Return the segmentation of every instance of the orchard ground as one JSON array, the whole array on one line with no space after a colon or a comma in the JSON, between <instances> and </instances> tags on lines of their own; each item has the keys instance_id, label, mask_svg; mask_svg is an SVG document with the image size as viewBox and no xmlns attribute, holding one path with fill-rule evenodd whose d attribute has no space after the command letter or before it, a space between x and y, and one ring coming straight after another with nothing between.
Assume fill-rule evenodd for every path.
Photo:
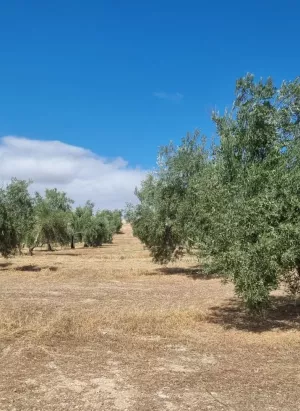
<instances>
[{"instance_id":1,"label":"orchard ground","mask_svg":"<svg viewBox=\"0 0 300 411\"><path fill-rule=\"evenodd\" d=\"M175 410L300 410L300 309L281 292L274 294L274 308L262 319L253 318L245 312L234 295L231 283L223 285L219 278L205 277L195 265L195 261L188 259L164 267L153 264L148 252L132 234L131 227L124 225L123 234L115 236L113 244L94 249L58 249L53 253L37 250L33 257L25 256L0 260L0 410L30 411L39 410L128 410L132 411Z\"/></svg>"}]
</instances>

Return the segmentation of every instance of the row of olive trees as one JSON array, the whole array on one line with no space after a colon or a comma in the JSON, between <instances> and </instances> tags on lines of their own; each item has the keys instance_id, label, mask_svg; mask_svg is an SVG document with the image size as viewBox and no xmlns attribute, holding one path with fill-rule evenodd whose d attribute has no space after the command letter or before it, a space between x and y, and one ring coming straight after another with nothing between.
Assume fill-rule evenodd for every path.
<instances>
[{"instance_id":1,"label":"row of olive trees","mask_svg":"<svg viewBox=\"0 0 300 411\"><path fill-rule=\"evenodd\" d=\"M213 118L218 132L217 144L210 146L197 135L186 137L178 148L172 144L160 150L157 170L148 176L136 194L139 200L138 206L128 206L125 217L132 223L134 232L149 248L155 261L165 263L179 255L182 249L197 255L205 268L233 281L237 292L250 308L258 309L268 304L270 292L278 287L283 280L288 282L292 291L299 290L300 269L300 79L284 83L277 89L271 80L255 82L251 74L237 81L236 96L232 109L222 116L214 112Z\"/></svg>"},{"instance_id":2,"label":"row of olive trees","mask_svg":"<svg viewBox=\"0 0 300 411\"><path fill-rule=\"evenodd\" d=\"M86 246L96 247L106 243L110 243L114 234L120 232L122 225L122 215L120 210L111 211L107 210L94 212L94 204L88 201L85 206L72 209L73 200L67 197L66 193L60 192L56 189L46 189L44 197L37 193L33 196L28 192L30 182L14 179L6 187L0 190L0 252L4 257L18 250L21 254L23 246L27 246L31 255L35 247L46 245L50 252L53 244L66 245L70 244L71 248L75 247L76 242L82 242Z\"/></svg>"}]
</instances>

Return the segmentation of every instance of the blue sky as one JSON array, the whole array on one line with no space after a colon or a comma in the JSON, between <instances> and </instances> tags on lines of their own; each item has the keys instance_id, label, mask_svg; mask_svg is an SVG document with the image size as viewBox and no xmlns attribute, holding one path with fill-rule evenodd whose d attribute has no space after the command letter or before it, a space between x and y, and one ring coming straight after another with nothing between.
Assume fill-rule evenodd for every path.
<instances>
[{"instance_id":1,"label":"blue sky","mask_svg":"<svg viewBox=\"0 0 300 411\"><path fill-rule=\"evenodd\" d=\"M298 52L300 2L295 0L218 1L133 1L55 0L51 1L29 0L0 1L0 32L1 36L0 55L0 136L13 135L38 140L58 140L67 144L86 148L101 156L111 158L122 156L132 167L139 166L147 170L155 165L158 146L167 144L170 139L177 141L189 130L199 128L209 137L215 132L209 117L213 107L222 110L232 102L236 78L250 71L258 77L271 75L278 82L299 76L300 56Z\"/></svg>"}]
</instances>

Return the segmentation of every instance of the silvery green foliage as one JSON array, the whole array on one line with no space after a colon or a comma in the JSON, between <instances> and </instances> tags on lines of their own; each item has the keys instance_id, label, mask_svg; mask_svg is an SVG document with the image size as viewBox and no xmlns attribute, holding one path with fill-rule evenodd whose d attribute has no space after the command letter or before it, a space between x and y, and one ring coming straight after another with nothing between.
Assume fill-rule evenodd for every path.
<instances>
[{"instance_id":1,"label":"silvery green foliage","mask_svg":"<svg viewBox=\"0 0 300 411\"><path fill-rule=\"evenodd\" d=\"M105 216L100 213L102 212L97 212L96 214L91 216L89 223L85 226L83 236L83 240L86 246L95 247L101 246L104 243L108 243L112 242L112 234L109 221Z\"/></svg>"},{"instance_id":2,"label":"silvery green foliage","mask_svg":"<svg viewBox=\"0 0 300 411\"><path fill-rule=\"evenodd\" d=\"M67 226L68 214L71 209L72 200L68 199L65 193L60 192L55 189L46 191L44 198L38 194L33 199L28 190L29 182L13 178L4 190L1 190L1 205L0 216L2 231L2 237L0 240L0 252L5 256L15 252L17 247L20 253L24 243L28 245L31 253L34 247L43 243L48 243L50 247L51 242L63 244L68 240Z\"/></svg>"},{"instance_id":3,"label":"silvery green foliage","mask_svg":"<svg viewBox=\"0 0 300 411\"><path fill-rule=\"evenodd\" d=\"M14 254L17 248L21 254L22 245L26 240L33 226L33 201L28 191L29 182L13 178L9 184L5 188L1 190L0 197L0 253L6 257L10 254Z\"/></svg>"},{"instance_id":4,"label":"silvery green foliage","mask_svg":"<svg viewBox=\"0 0 300 411\"><path fill-rule=\"evenodd\" d=\"M14 252L17 246L18 240L17 235L14 228L13 222L8 212L5 204L4 195L4 190L1 190L0 193L0 254L5 257L7 257Z\"/></svg>"},{"instance_id":5,"label":"silvery green foliage","mask_svg":"<svg viewBox=\"0 0 300 411\"><path fill-rule=\"evenodd\" d=\"M185 201L189 187L189 183L193 176L201 172L205 166L206 158L206 154L204 148L204 144L199 146L197 142L198 133L192 136L188 136L183 140L181 147L175 147L172 143L167 147L162 148L159 154L159 167L156 172L148 175L140 190L136 190L136 194L140 202L136 207L128 205L125 214L125 219L133 224L134 234L140 238L150 250L151 254L156 262L165 263L175 257L177 248L182 246L188 242L187 234L185 226L185 222L190 221L191 214L182 212L186 205ZM188 208L192 211L192 207Z\"/></svg>"},{"instance_id":6,"label":"silvery green foliage","mask_svg":"<svg viewBox=\"0 0 300 411\"><path fill-rule=\"evenodd\" d=\"M58 191L57 189L46 189L44 198L37 192L34 199L34 221L33 228L28 239L28 245L31 253L36 246L44 244L48 244L48 249L51 250L51 244L54 243L62 245L66 245L69 241L70 236L69 227L69 220L71 213L71 206L74 201L67 197L66 193Z\"/></svg>"},{"instance_id":7,"label":"silvery green foliage","mask_svg":"<svg viewBox=\"0 0 300 411\"><path fill-rule=\"evenodd\" d=\"M112 242L112 236L117 233L119 233L122 227L122 212L119 210L111 210L105 209L107 210L102 210L98 212L100 217L101 216L107 219L109 228L108 229L109 233L108 237L109 241L107 242Z\"/></svg>"},{"instance_id":8,"label":"silvery green foliage","mask_svg":"<svg viewBox=\"0 0 300 411\"><path fill-rule=\"evenodd\" d=\"M237 81L236 96L232 109L222 116L214 112L213 119L217 128L219 144L205 151L203 142L198 142L198 136L185 138L180 147L169 146L161 150L158 168L154 174L149 176L137 193L140 203L134 208L128 208L127 212L133 225L134 232L149 248L155 260L161 262L170 261L177 246L184 246L188 252L197 253L201 261L209 261L209 270L215 270L234 282L236 291L250 308L258 309L268 304L270 292L278 287L280 281L293 270L300 274L300 144L299 140L300 114L300 81L284 82L278 90L271 80L255 82L251 74Z\"/></svg>"},{"instance_id":9,"label":"silvery green foliage","mask_svg":"<svg viewBox=\"0 0 300 411\"><path fill-rule=\"evenodd\" d=\"M26 244L29 248L29 253L32 254L34 248L44 244L48 244L48 250L52 249L51 244L70 245L73 249L77 241L82 241L91 246L97 246L103 243L111 243L114 234L120 232L122 225L122 214L120 210L106 210L94 212L94 204L89 201L82 207L72 210L73 200L69 199L65 192L61 192L56 189L46 189L44 197L37 192L33 198L28 191L29 182L13 178L6 188L0 190L0 254L6 257L15 252L18 247L20 254L23 245Z\"/></svg>"},{"instance_id":10,"label":"silvery green foliage","mask_svg":"<svg viewBox=\"0 0 300 411\"><path fill-rule=\"evenodd\" d=\"M13 178L6 188L4 192L4 196L6 208L12 222L14 229L17 241L17 246L20 253L22 248L22 244L27 241L28 236L33 228L34 222L34 209L33 200L28 190L30 183L26 181Z\"/></svg>"},{"instance_id":11,"label":"silvery green foliage","mask_svg":"<svg viewBox=\"0 0 300 411\"><path fill-rule=\"evenodd\" d=\"M94 204L89 201L82 207L78 207L72 212L69 226L73 247L76 241L84 242L86 246L99 246L105 243L111 243L113 239L113 235L120 232L122 225L122 216L121 211L117 210L112 211L110 210L105 210L94 212Z\"/></svg>"}]
</instances>

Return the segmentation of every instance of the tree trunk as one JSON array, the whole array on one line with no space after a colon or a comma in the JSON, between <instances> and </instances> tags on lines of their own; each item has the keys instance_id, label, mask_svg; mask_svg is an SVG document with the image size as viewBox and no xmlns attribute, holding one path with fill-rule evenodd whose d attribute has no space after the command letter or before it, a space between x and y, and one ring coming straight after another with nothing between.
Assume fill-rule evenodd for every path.
<instances>
[{"instance_id":1,"label":"tree trunk","mask_svg":"<svg viewBox=\"0 0 300 411\"><path fill-rule=\"evenodd\" d=\"M75 249L74 239L74 235L72 235L71 238L71 249Z\"/></svg>"},{"instance_id":2,"label":"tree trunk","mask_svg":"<svg viewBox=\"0 0 300 411\"><path fill-rule=\"evenodd\" d=\"M297 257L295 262L296 264L296 271L298 276L300 277L300 259L298 258Z\"/></svg>"},{"instance_id":3,"label":"tree trunk","mask_svg":"<svg viewBox=\"0 0 300 411\"><path fill-rule=\"evenodd\" d=\"M47 251L53 251L53 250L50 243L47 243Z\"/></svg>"},{"instance_id":4,"label":"tree trunk","mask_svg":"<svg viewBox=\"0 0 300 411\"><path fill-rule=\"evenodd\" d=\"M22 250L22 245L20 244L18 244L18 251L20 256L23 255Z\"/></svg>"},{"instance_id":5,"label":"tree trunk","mask_svg":"<svg viewBox=\"0 0 300 411\"><path fill-rule=\"evenodd\" d=\"M30 256L33 256L33 251L36 246L37 248L38 243L39 233L37 233L35 239L34 244L31 246L29 246L29 252Z\"/></svg>"}]
</instances>

